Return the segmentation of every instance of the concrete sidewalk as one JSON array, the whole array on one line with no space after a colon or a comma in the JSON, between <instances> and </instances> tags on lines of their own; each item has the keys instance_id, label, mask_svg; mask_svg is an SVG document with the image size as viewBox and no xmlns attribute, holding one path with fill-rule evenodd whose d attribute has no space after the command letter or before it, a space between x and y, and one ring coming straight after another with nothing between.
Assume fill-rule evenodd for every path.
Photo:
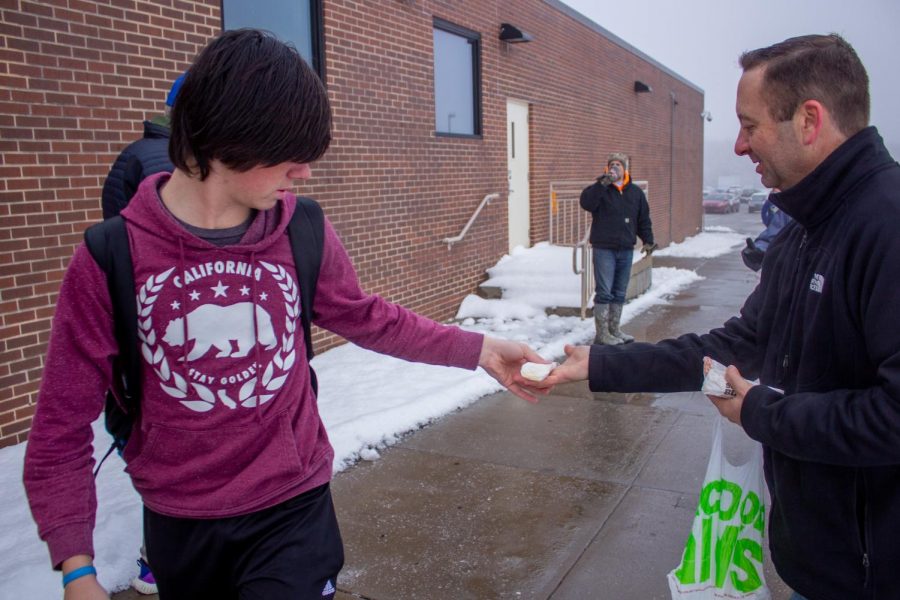
<instances>
[{"instance_id":1,"label":"concrete sidewalk","mask_svg":"<svg viewBox=\"0 0 900 600\"><path fill-rule=\"evenodd\" d=\"M591 394L585 384L570 384L532 406L504 392L490 396L405 438L374 462L362 462L336 476L332 488L345 545L346 563L338 582L338 599L362 598L372 600L553 599L668 600L667 573L678 564L692 522L710 450L715 410L702 394ZM624 327L640 340L654 341L688 332L706 332L735 314L756 283L756 275L745 268L736 252L714 259L654 259L655 265L696 269L704 278L666 305L653 308ZM731 425L725 438L732 461L739 462L746 454L749 442L741 430ZM765 576L775 600L786 600L790 594L767 561ZM759 229L758 220L735 214L721 224L744 224L749 232ZM139 597L127 591L116 599Z\"/></svg>"},{"instance_id":2,"label":"concrete sidewalk","mask_svg":"<svg viewBox=\"0 0 900 600\"><path fill-rule=\"evenodd\" d=\"M339 582L340 598L457 600L494 598L573 599L669 599L666 574L678 565L692 521L710 450L715 410L702 394L592 394L585 384L570 384L534 407L507 393L496 394L415 433L385 452L377 462L359 464L335 477L333 491L346 547L346 565ZM705 332L735 315L757 280L735 253L715 259L655 259L655 265L693 268L706 278L677 297L670 305L655 307L625 327L640 340L657 340L688 332ZM748 451L748 440L739 427L730 427L725 438L732 461L740 462ZM788 599L790 593L768 563L765 575L774 600Z\"/></svg>"}]
</instances>

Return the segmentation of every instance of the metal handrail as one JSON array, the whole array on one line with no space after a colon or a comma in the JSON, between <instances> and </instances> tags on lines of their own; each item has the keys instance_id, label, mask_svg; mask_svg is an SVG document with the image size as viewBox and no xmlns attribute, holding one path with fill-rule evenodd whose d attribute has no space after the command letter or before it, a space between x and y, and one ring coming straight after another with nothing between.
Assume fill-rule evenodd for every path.
<instances>
[{"instance_id":1,"label":"metal handrail","mask_svg":"<svg viewBox=\"0 0 900 600\"><path fill-rule=\"evenodd\" d=\"M592 304L592 295L594 290L592 262L592 254L589 242L590 232L591 227L588 225L585 230L585 234L581 240L573 247L573 257L572 262L573 272L577 275L581 275L581 299L580 313L582 319L586 318L587 312L587 307ZM578 268L578 262L577 258L580 252L581 258L581 269Z\"/></svg>"},{"instance_id":2,"label":"metal handrail","mask_svg":"<svg viewBox=\"0 0 900 600\"><path fill-rule=\"evenodd\" d=\"M550 244L568 246L573 244L572 230L579 230L582 225L589 222L590 214L579 206L579 198L583 189L592 183L582 180L560 180L550 182L549 223L548 239Z\"/></svg>"},{"instance_id":3,"label":"metal handrail","mask_svg":"<svg viewBox=\"0 0 900 600\"><path fill-rule=\"evenodd\" d=\"M580 270L577 265L577 258L580 249L583 258L585 248L587 247L590 233L590 226L588 226L584 236L580 241L573 246L573 260L572 265L574 274L578 275L583 273L584 269L584 260L582 260L582 267Z\"/></svg>"},{"instance_id":4,"label":"metal handrail","mask_svg":"<svg viewBox=\"0 0 900 600\"><path fill-rule=\"evenodd\" d=\"M491 201L500 197L500 193L490 193L485 196L459 235L452 237L443 239L442 242L448 244L448 251L452 250L452 245L462 240L471 226L478 216L485 205L490 203Z\"/></svg>"}]
</instances>

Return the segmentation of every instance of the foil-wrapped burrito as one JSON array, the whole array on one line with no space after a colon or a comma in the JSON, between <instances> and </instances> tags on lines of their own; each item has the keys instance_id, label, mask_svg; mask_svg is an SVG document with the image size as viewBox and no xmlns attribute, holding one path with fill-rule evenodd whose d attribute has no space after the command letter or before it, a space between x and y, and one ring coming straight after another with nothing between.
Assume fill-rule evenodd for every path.
<instances>
[{"instance_id":1,"label":"foil-wrapped burrito","mask_svg":"<svg viewBox=\"0 0 900 600\"><path fill-rule=\"evenodd\" d=\"M526 362L520 367L520 372L523 378L533 381L542 381L549 375L552 370L558 366L558 363L554 362L545 364L530 362Z\"/></svg>"},{"instance_id":2,"label":"foil-wrapped burrito","mask_svg":"<svg viewBox=\"0 0 900 600\"><path fill-rule=\"evenodd\" d=\"M704 357L703 362L704 381L701 390L704 394L726 398L730 398L736 395L734 389L726 382L725 377L726 366L716 361L709 357Z\"/></svg>"}]
</instances>

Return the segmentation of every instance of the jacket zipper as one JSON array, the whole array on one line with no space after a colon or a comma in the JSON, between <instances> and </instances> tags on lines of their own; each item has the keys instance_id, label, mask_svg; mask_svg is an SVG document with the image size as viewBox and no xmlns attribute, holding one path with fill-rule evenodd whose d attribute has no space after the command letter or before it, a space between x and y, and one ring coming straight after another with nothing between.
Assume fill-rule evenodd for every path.
<instances>
[{"instance_id":1,"label":"jacket zipper","mask_svg":"<svg viewBox=\"0 0 900 600\"><path fill-rule=\"evenodd\" d=\"M624 188L620 192L617 187L614 193L618 193L618 198L616 203L620 209L620 219L623 229L624 236L621 245L628 246L628 241L631 237L631 232L628 224L626 220L629 216L624 195Z\"/></svg>"},{"instance_id":2,"label":"jacket zipper","mask_svg":"<svg viewBox=\"0 0 900 600\"><path fill-rule=\"evenodd\" d=\"M859 471L857 471L857 501L859 504L857 517L858 521L859 535L859 541L861 553L861 561L863 569L863 590L869 588L870 574L870 560L868 552L867 534L868 518L868 507L865 476Z\"/></svg>"},{"instance_id":3,"label":"jacket zipper","mask_svg":"<svg viewBox=\"0 0 900 600\"><path fill-rule=\"evenodd\" d=\"M781 363L782 369L781 375L778 379L779 383L783 383L786 379L788 369L791 363L790 354L790 342L794 320L794 316L797 304L801 295L792 295L788 314L787 327L787 334L783 344L784 351ZM805 230L798 250L797 264L794 278L795 282L803 276L802 269L804 262L804 248L808 240L808 234Z\"/></svg>"},{"instance_id":4,"label":"jacket zipper","mask_svg":"<svg viewBox=\"0 0 900 600\"><path fill-rule=\"evenodd\" d=\"M864 589L868 588L869 584L870 566L869 558L868 554L864 552L862 558L862 563L864 571L864 576L863 587Z\"/></svg>"}]
</instances>

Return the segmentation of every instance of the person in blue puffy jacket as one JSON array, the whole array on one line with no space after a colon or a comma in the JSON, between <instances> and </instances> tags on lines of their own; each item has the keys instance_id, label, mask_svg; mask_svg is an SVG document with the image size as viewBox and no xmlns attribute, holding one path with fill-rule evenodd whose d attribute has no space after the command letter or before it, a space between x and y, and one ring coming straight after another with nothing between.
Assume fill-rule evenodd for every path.
<instances>
[{"instance_id":1,"label":"person in blue puffy jacket","mask_svg":"<svg viewBox=\"0 0 900 600\"><path fill-rule=\"evenodd\" d=\"M168 147L170 134L169 125L169 116L184 78L182 74L174 82L167 96L165 113L143 122L144 131L143 137L129 144L119 155L113 164L105 181L102 193L102 202L103 218L107 219L119 214L135 193L141 181L148 176L160 172L172 172L174 168L169 158Z\"/></svg>"},{"instance_id":2,"label":"person in blue puffy jacket","mask_svg":"<svg viewBox=\"0 0 900 600\"><path fill-rule=\"evenodd\" d=\"M745 247L740 254L745 265L753 271L759 271L762 266L764 255L770 244L783 228L794 220L771 201L773 196L781 190L774 189L765 202L761 211L761 217L765 228L755 239L747 238Z\"/></svg>"}]
</instances>

